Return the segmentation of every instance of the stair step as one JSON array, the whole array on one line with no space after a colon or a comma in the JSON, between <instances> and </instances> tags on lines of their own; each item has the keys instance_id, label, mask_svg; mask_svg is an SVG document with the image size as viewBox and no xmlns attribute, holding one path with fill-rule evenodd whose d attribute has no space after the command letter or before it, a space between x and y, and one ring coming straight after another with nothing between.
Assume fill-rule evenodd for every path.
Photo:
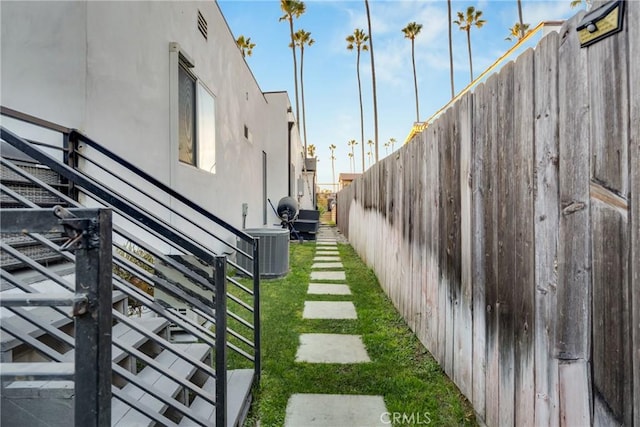
<instances>
[{"instance_id":1,"label":"stair step","mask_svg":"<svg viewBox=\"0 0 640 427\"><path fill-rule=\"evenodd\" d=\"M25 307L30 313L35 321L42 324L47 324L59 329L71 324L74 318L65 316L59 312L53 310L49 307L37 307L31 308ZM16 328L21 331L21 335L28 335L34 338L40 337L46 334L46 331L27 321L5 309L2 309L0 320ZM23 344L22 340L0 330L0 352L5 352L13 349ZM112 300L115 305L126 299L126 295L120 291L114 291ZM66 312L71 313L71 307L59 307ZM13 289L5 292L11 293L15 293ZM56 287L55 291L61 290L61 287ZM31 287L36 289L35 284ZM18 289L18 293L23 293Z\"/></svg>"},{"instance_id":2,"label":"stair step","mask_svg":"<svg viewBox=\"0 0 640 427\"><path fill-rule=\"evenodd\" d=\"M167 405L154 397L150 394L132 384L128 384L121 390L128 395L132 407L115 398L112 402L112 426L152 426L154 421L132 408L137 401L161 414L167 409ZM146 367L136 376L148 386L160 391L164 394L175 397L183 388L177 383L150 367ZM165 368L186 379L191 378L197 369L192 365L171 352L164 350L154 360ZM210 353L211 348L205 344L175 344L178 346L184 348L184 352L200 360L205 360Z\"/></svg>"},{"instance_id":3,"label":"stair step","mask_svg":"<svg viewBox=\"0 0 640 427\"><path fill-rule=\"evenodd\" d=\"M239 420L245 407L244 403L249 399L253 379L254 371L250 369L241 369L227 371L227 426L235 426ZM194 414L211 422L215 422L215 406L197 395L190 406ZM215 378L209 378L202 388L211 394L215 394L215 386L216 382ZM179 424L179 426L195 426L196 424L185 416Z\"/></svg>"},{"instance_id":4,"label":"stair step","mask_svg":"<svg viewBox=\"0 0 640 427\"><path fill-rule=\"evenodd\" d=\"M0 375L3 379L12 380L16 379L29 381L29 379L39 379L46 378L50 380L67 380L73 378L75 370L74 363L43 363L38 362L34 363L0 363Z\"/></svg>"},{"instance_id":5,"label":"stair step","mask_svg":"<svg viewBox=\"0 0 640 427\"><path fill-rule=\"evenodd\" d=\"M122 323L118 323L112 327L112 337L119 340L128 348L137 348L141 346L149 340L146 336L139 332ZM163 318L132 318L136 323L148 330L156 334L169 326L170 322ZM127 353L118 346L112 345L112 362L117 363L126 357ZM74 351L72 350L64 354L64 360L74 361Z\"/></svg>"}]
</instances>

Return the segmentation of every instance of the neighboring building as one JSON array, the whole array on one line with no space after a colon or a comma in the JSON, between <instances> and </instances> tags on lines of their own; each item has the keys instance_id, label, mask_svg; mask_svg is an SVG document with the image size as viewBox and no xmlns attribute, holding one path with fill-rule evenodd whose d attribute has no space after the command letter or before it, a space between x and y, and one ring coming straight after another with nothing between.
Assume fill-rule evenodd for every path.
<instances>
[{"instance_id":1,"label":"neighboring building","mask_svg":"<svg viewBox=\"0 0 640 427\"><path fill-rule=\"evenodd\" d=\"M62 1L58 2L3 2L1 12L1 105L6 107L81 131L235 227L271 226L279 222L268 204L267 198L276 203L283 196L304 194L299 200L302 208L311 208L313 195L303 189L303 148L287 94L283 92L263 93L244 59L216 2L167 2L163 1L129 2ZM21 127L17 122L3 118L3 124L11 129Z\"/></svg>"},{"instance_id":2,"label":"neighboring building","mask_svg":"<svg viewBox=\"0 0 640 427\"><path fill-rule=\"evenodd\" d=\"M357 178L363 174L359 173L340 173L339 176L339 190L340 190L348 186Z\"/></svg>"}]
</instances>

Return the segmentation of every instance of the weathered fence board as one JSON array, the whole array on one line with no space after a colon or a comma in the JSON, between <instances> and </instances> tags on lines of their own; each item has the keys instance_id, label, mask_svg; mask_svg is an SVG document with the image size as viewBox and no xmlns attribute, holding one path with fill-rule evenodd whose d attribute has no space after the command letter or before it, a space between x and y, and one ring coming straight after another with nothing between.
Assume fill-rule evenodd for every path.
<instances>
[{"instance_id":1,"label":"weathered fence board","mask_svg":"<svg viewBox=\"0 0 640 427\"><path fill-rule=\"evenodd\" d=\"M514 306L513 302L516 277L515 270L515 236L516 230L514 194L515 188L515 176L514 158L516 155L514 137L514 64L511 62L504 66L500 73L497 98L498 122L497 133L495 137L498 153L497 166L497 190L498 222L500 226L496 227L498 239L497 260L497 296L496 307L498 322L499 382L499 425L514 425Z\"/></svg>"},{"instance_id":2,"label":"weathered fence board","mask_svg":"<svg viewBox=\"0 0 640 427\"><path fill-rule=\"evenodd\" d=\"M535 226L535 347L535 415L534 424L538 426L559 426L558 390L558 363L555 357L556 327L555 317L558 280L556 267L557 263L559 209L558 166L559 149L558 144L558 51L559 37L557 33L552 33L541 41L535 52L535 77L547 83L535 85L535 106L534 110L535 122L535 163L536 175L534 198Z\"/></svg>"},{"instance_id":3,"label":"weathered fence board","mask_svg":"<svg viewBox=\"0 0 640 427\"><path fill-rule=\"evenodd\" d=\"M560 59L558 66L559 98L559 180L561 211L559 227L559 236L558 266L559 270L557 350L560 359L573 360L579 359L588 360L590 352L590 307L590 284L591 280L589 268L590 259L589 228L589 181L590 175L589 132L588 65L586 51L580 49L578 39L574 36L576 26L583 13L563 24L560 34L562 39L559 49Z\"/></svg>"},{"instance_id":4,"label":"weathered fence board","mask_svg":"<svg viewBox=\"0 0 640 427\"><path fill-rule=\"evenodd\" d=\"M487 306L485 296L486 292L485 249L486 242L485 235L485 203L489 168L484 166L488 164L486 147L488 122L486 97L489 91L485 84L480 84L474 93L473 109L471 110L474 130L474 142L472 148L472 190L471 194L472 214L471 232L472 250L473 300L473 363L472 367L473 391L471 401L476 411L482 419L486 419L485 411L486 391L485 393L487 372L486 361L486 314Z\"/></svg>"},{"instance_id":5,"label":"weathered fence board","mask_svg":"<svg viewBox=\"0 0 640 427\"><path fill-rule=\"evenodd\" d=\"M534 111L531 107L531 99L535 100L534 77L534 59L533 50L527 50L517 59L514 71L514 110L516 119L514 121L514 147L516 151L513 158L515 169L512 179L514 189L511 199L514 207L515 229L515 262L513 286L514 306L514 333L515 347L514 351L515 425L520 426L530 424L534 418L534 351L533 340L534 318L534 286L535 282L534 257L534 231L533 218L534 212L533 193L534 123Z\"/></svg>"},{"instance_id":6,"label":"weathered fence board","mask_svg":"<svg viewBox=\"0 0 640 427\"><path fill-rule=\"evenodd\" d=\"M454 354L455 366L453 379L463 393L468 396L472 395L473 324L473 310L472 235L472 176L471 172L472 160L473 128L472 121L472 94L468 94L459 101L456 120L459 125L459 202L460 222L459 231L460 235L459 272L460 287L458 303L454 308L455 334Z\"/></svg>"},{"instance_id":7,"label":"weathered fence board","mask_svg":"<svg viewBox=\"0 0 640 427\"><path fill-rule=\"evenodd\" d=\"M484 207L485 215L483 224L485 241L484 253L485 271L486 330L486 398L485 409L487 425L499 425L499 387L500 361L499 357L498 288L498 230L502 225L497 218L499 214L497 200L498 189L497 184L497 173L498 155L496 138L498 117L497 104L498 76L489 77L485 85L485 103L487 107L485 111L486 133L483 150L486 164L495 166L485 168L483 180L484 186Z\"/></svg>"},{"instance_id":8,"label":"weathered fence board","mask_svg":"<svg viewBox=\"0 0 640 427\"><path fill-rule=\"evenodd\" d=\"M628 57L633 63L629 65L630 135L629 145L630 169L630 241L631 245L630 260L632 346L633 405L634 410L632 425L640 426L640 67L638 63L640 56L640 25L630 25L628 29ZM628 8L627 22L640 23L640 8L631 4Z\"/></svg>"},{"instance_id":9,"label":"weathered fence board","mask_svg":"<svg viewBox=\"0 0 640 427\"><path fill-rule=\"evenodd\" d=\"M378 164L338 195L339 225L356 249L377 274L382 286L422 342L472 402L480 419L490 426L507 425L557 426L617 424L640 425L640 68L640 29L635 25L589 47L580 48L575 27L585 13L581 12L564 25L559 34L552 34L457 102L409 144ZM626 22L640 22L640 2L626 2Z\"/></svg>"}]
</instances>

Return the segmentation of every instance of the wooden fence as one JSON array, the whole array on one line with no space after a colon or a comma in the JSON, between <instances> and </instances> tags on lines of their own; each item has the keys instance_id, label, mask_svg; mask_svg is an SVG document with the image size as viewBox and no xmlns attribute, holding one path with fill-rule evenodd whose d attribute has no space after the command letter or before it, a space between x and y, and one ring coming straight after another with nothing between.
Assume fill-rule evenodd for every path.
<instances>
[{"instance_id":1,"label":"wooden fence","mask_svg":"<svg viewBox=\"0 0 640 427\"><path fill-rule=\"evenodd\" d=\"M640 2L626 2L623 32L581 49L575 29L584 12L566 22L559 34L554 32L460 100L404 148L374 166L338 195L338 226L379 279L384 289L416 334L474 406L479 417L490 426L527 425L640 425Z\"/></svg>"}]
</instances>

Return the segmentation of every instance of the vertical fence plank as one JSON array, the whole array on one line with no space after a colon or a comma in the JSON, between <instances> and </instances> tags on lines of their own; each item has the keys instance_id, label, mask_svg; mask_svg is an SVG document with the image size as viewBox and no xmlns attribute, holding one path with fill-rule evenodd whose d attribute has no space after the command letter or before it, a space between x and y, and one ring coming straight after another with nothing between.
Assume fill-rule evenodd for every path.
<instances>
[{"instance_id":1,"label":"vertical fence plank","mask_svg":"<svg viewBox=\"0 0 640 427\"><path fill-rule=\"evenodd\" d=\"M473 366L472 370L473 392L471 400L476 411L482 419L486 419L485 410L485 393L487 369L486 364L486 337L487 333L485 292L486 280L486 246L485 233L486 213L485 209L488 187L488 172L491 168L486 164L490 158L486 150L487 146L487 128L492 119L488 115L489 109L487 101L489 91L486 85L482 84L476 88L473 97L473 111L474 143L472 149L472 216L472 251L473 299Z\"/></svg>"},{"instance_id":2,"label":"vertical fence plank","mask_svg":"<svg viewBox=\"0 0 640 427\"><path fill-rule=\"evenodd\" d=\"M485 166L484 230L485 244L484 250L485 274L486 327L487 331L486 340L486 405L485 405L487 425L499 425L499 388L500 376L498 304L498 247L497 230L501 225L497 219L498 215L498 199L497 176L496 171L498 167L497 154L497 95L498 77L494 75L487 80L485 102L487 110L485 113L487 120L486 136L484 140Z\"/></svg>"},{"instance_id":3,"label":"vertical fence plank","mask_svg":"<svg viewBox=\"0 0 640 427\"><path fill-rule=\"evenodd\" d=\"M514 292L514 349L515 425L519 426L531 424L534 419L534 342L533 338L534 324L534 288L535 284L533 214L534 216L533 193L533 158L535 154L534 147L534 110L530 102L534 97L534 57L533 50L527 50L516 61L514 72L514 110L516 119L514 121L514 139L516 152L513 158L515 163L513 203L516 209L515 216L515 275L513 280Z\"/></svg>"},{"instance_id":4,"label":"vertical fence plank","mask_svg":"<svg viewBox=\"0 0 640 427\"><path fill-rule=\"evenodd\" d=\"M627 23L636 23L628 26L629 65L630 135L630 221L631 263L630 268L632 327L633 416L632 425L640 426L640 26L636 25L640 20L640 2L627 2Z\"/></svg>"},{"instance_id":5,"label":"vertical fence plank","mask_svg":"<svg viewBox=\"0 0 640 427\"><path fill-rule=\"evenodd\" d=\"M460 238L459 242L460 252L459 264L460 277L460 287L459 302L456 307L455 320L455 332L456 336L455 353L454 381L465 395L471 398L473 394L472 385L473 324L472 310L473 306L473 295L472 250L472 184L473 120L472 114L473 108L471 94L467 94L460 100L457 113L457 120L459 128L459 195L460 223L459 228Z\"/></svg>"},{"instance_id":6,"label":"vertical fence plank","mask_svg":"<svg viewBox=\"0 0 640 427\"><path fill-rule=\"evenodd\" d=\"M453 377L453 340L454 330L452 301L455 297L454 273L452 267L450 251L454 250L451 240L452 226L455 207L453 203L452 186L455 172L452 160L452 152L455 148L452 114L452 109L448 109L438 121L439 174L441 178L440 186L439 223L440 231L439 246L439 268L440 272L439 285L439 290L441 317L444 313L443 320L441 340L441 344L444 344L444 360L443 367L448 376Z\"/></svg>"},{"instance_id":7,"label":"vertical fence plank","mask_svg":"<svg viewBox=\"0 0 640 427\"><path fill-rule=\"evenodd\" d=\"M536 78L535 95L535 154L536 176L534 202L535 218L535 329L534 333L535 347L535 426L559 426L558 397L558 367L554 352L555 347L556 313L556 291L558 284L556 268L558 243L559 200L558 177L558 77L557 73L559 36L555 31L543 39L535 52L535 74Z\"/></svg>"},{"instance_id":8,"label":"vertical fence plank","mask_svg":"<svg viewBox=\"0 0 640 427\"><path fill-rule=\"evenodd\" d=\"M444 347L439 339L440 332L445 324L441 324L439 285L439 236L438 217L439 195L439 170L438 153L437 126L433 125L426 130L427 154L427 182L429 183L427 213L426 211L429 237L427 242L428 252L427 263L428 279L428 303L430 307L429 318L429 340L431 344L431 352L439 363L443 362L443 351Z\"/></svg>"},{"instance_id":9,"label":"vertical fence plank","mask_svg":"<svg viewBox=\"0 0 640 427\"><path fill-rule=\"evenodd\" d=\"M499 75L498 88L498 131L497 135L498 163L497 169L498 219L497 231L498 239L498 263L497 298L499 362L499 425L509 426L514 424L514 310L513 297L516 280L515 269L515 238L516 229L514 196L515 190L515 159L514 122L519 119L514 116L513 102L514 98L514 63L509 63L504 66Z\"/></svg>"},{"instance_id":10,"label":"vertical fence plank","mask_svg":"<svg viewBox=\"0 0 640 427\"><path fill-rule=\"evenodd\" d=\"M586 51L580 49L576 27L585 12L581 12L564 24L560 32L561 40L559 51L560 58L558 66L559 102L559 184L561 211L559 226L557 314L557 329L556 346L559 359L567 362L560 367L559 381L561 420L589 420L589 405L577 404L590 401L591 385L587 376L575 377L567 374L574 372L588 372L586 365L590 359L591 290L589 220L589 183L590 169L589 146L588 67ZM569 365L573 363L579 365L574 369Z\"/></svg>"}]
</instances>

